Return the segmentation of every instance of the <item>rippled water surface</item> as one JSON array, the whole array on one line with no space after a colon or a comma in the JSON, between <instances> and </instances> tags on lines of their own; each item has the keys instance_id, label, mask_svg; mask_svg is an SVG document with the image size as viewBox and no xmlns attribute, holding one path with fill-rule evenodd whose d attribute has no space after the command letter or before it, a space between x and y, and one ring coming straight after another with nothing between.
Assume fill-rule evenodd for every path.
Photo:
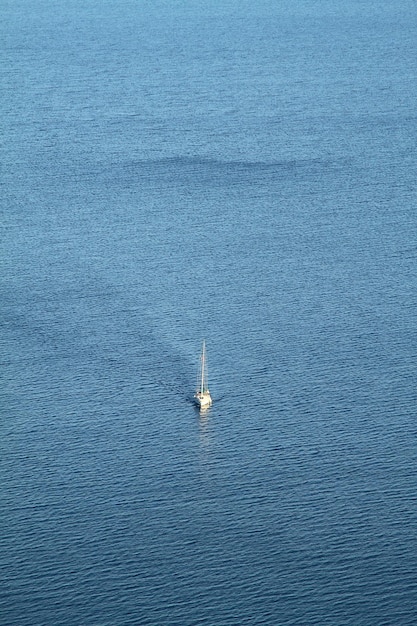
<instances>
[{"instance_id":1,"label":"rippled water surface","mask_svg":"<svg viewBox=\"0 0 417 626\"><path fill-rule=\"evenodd\" d=\"M412 1L239 2L235 0L186 2L5 0L2 4L2 204L1 355L3 376L1 435L0 623L9 626L226 626L237 625L400 626L417 624L417 423L416 419L417 291L415 55L416 15ZM201 416L192 404L201 339L206 338L213 407Z\"/></svg>"}]
</instances>

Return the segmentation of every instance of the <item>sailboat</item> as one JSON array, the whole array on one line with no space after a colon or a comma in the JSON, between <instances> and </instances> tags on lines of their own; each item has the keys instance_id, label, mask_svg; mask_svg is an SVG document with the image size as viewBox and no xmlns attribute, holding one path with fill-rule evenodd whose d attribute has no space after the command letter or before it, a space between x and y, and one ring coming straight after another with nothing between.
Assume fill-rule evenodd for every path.
<instances>
[{"instance_id":1,"label":"sailboat","mask_svg":"<svg viewBox=\"0 0 417 626\"><path fill-rule=\"evenodd\" d=\"M198 406L202 409L209 408L212 404L212 399L208 388L207 369L206 349L205 345L205 341L203 341L202 350L200 358L200 367L199 371L197 385L197 389L194 398Z\"/></svg>"}]
</instances>

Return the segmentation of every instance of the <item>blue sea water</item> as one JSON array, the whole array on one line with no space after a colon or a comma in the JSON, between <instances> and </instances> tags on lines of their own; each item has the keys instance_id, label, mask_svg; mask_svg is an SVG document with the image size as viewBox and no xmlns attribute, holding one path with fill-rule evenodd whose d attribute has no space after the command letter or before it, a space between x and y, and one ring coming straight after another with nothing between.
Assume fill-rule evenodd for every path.
<instances>
[{"instance_id":1,"label":"blue sea water","mask_svg":"<svg viewBox=\"0 0 417 626\"><path fill-rule=\"evenodd\" d=\"M1 411L0 623L5 626L233 626L262 624L272 626L414 626L417 622L417 228L416 5L410 0L276 0L119 0L3 0L0 8L2 37L2 192L1 356L3 385ZM192 402L202 338L206 338L213 407L201 416Z\"/></svg>"}]
</instances>

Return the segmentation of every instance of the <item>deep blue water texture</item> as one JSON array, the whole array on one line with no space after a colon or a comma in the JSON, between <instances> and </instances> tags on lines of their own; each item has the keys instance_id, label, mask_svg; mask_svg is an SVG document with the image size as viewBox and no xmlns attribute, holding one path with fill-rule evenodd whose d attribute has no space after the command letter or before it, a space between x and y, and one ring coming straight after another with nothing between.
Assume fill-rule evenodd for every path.
<instances>
[{"instance_id":1,"label":"deep blue water texture","mask_svg":"<svg viewBox=\"0 0 417 626\"><path fill-rule=\"evenodd\" d=\"M0 355L2 364L1 435L0 624L6 626L296 626L414 626L417 622L417 311L416 144L417 27L415 3L410 0L281 0L154 0L34 0L4 0L0 6L2 53L2 246ZM206 338L213 408L200 416L192 401L202 338Z\"/></svg>"}]
</instances>

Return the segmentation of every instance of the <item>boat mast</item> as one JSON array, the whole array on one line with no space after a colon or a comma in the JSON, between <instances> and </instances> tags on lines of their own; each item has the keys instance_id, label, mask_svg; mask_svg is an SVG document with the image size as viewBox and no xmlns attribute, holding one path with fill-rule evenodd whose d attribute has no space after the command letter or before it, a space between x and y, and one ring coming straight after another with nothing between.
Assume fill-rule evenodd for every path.
<instances>
[{"instance_id":1,"label":"boat mast","mask_svg":"<svg viewBox=\"0 0 417 626\"><path fill-rule=\"evenodd\" d=\"M204 393L204 389L205 369L205 340L203 340L203 345L201 359L201 393Z\"/></svg>"}]
</instances>

